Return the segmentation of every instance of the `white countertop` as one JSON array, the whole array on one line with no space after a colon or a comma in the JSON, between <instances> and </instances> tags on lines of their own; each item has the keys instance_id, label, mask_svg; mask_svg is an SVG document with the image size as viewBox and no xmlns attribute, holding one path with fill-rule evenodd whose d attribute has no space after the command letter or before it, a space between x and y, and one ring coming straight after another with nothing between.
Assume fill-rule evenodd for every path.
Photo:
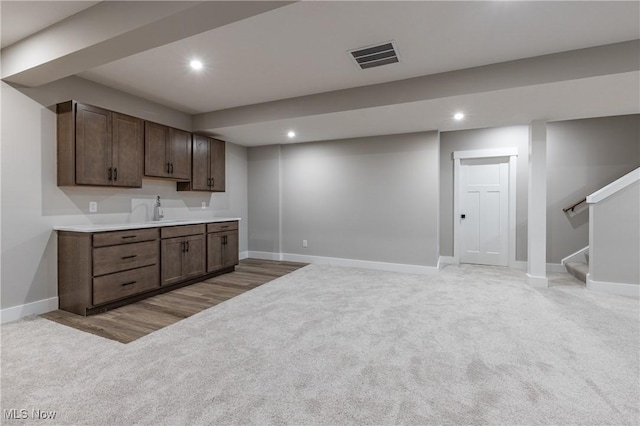
<instances>
[{"instance_id":1,"label":"white countertop","mask_svg":"<svg viewBox=\"0 0 640 426\"><path fill-rule=\"evenodd\" d=\"M240 218L233 218L217 217L215 218L183 219L171 219L138 223L104 224L69 225L64 225L54 226L54 231L82 232L89 233L96 232L113 231L135 229L150 228L159 227L208 223L234 221L240 221Z\"/></svg>"}]
</instances>

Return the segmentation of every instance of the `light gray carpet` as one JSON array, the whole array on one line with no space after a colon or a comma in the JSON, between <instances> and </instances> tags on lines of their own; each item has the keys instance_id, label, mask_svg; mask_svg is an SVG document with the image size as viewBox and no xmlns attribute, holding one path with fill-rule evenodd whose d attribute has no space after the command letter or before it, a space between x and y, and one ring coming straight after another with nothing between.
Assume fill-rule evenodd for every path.
<instances>
[{"instance_id":1,"label":"light gray carpet","mask_svg":"<svg viewBox=\"0 0 640 426\"><path fill-rule=\"evenodd\" d=\"M552 288L539 291L526 286L524 273L501 268L470 266L448 267L433 277L311 265L125 346L39 318L20 321L2 326L1 409L56 410L56 420L37 424L341 424L639 424L639 309L637 300L589 292L566 274L554 276Z\"/></svg>"}]
</instances>

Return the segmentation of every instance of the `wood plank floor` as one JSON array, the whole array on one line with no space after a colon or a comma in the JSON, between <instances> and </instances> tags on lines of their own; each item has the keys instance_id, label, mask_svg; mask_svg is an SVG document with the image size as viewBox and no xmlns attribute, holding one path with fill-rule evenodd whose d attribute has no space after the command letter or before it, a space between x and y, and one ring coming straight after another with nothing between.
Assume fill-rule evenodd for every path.
<instances>
[{"instance_id":1,"label":"wood plank floor","mask_svg":"<svg viewBox=\"0 0 640 426\"><path fill-rule=\"evenodd\" d=\"M251 259L241 260L234 272L218 276L205 281L152 297L138 302L96 315L85 317L59 310L42 315L42 317L74 328L123 343L128 343L204 310L307 265L303 263L274 261Z\"/></svg>"}]
</instances>

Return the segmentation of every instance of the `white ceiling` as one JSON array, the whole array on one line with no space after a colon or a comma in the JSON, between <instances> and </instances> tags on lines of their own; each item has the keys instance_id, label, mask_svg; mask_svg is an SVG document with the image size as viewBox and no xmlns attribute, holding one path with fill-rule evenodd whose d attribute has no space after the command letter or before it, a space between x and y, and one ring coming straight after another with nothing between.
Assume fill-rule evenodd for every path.
<instances>
[{"instance_id":1,"label":"white ceiling","mask_svg":"<svg viewBox=\"0 0 640 426\"><path fill-rule=\"evenodd\" d=\"M81 73L82 77L135 94L192 114L396 80L640 38L638 2L515 2L508 1L476 2L390 1L323 2L303 1L192 37L131 56ZM347 55L347 50L395 39L402 62L375 69L360 70ZM198 75L187 68L190 57L201 57L207 68Z\"/></svg>"},{"instance_id":2,"label":"white ceiling","mask_svg":"<svg viewBox=\"0 0 640 426\"><path fill-rule=\"evenodd\" d=\"M93 68L83 67L78 76L192 114L198 114L286 99L290 106L315 100L303 96L365 86L555 53L640 39L640 1L300 1L192 36ZM268 119L259 112L278 107L271 104L260 105L253 121L241 125L219 124L200 128L225 140L247 146L320 140L420 131L465 129L527 123L535 119L560 120L640 112L640 73L619 71L622 74L596 74L591 78L572 79L441 98L332 112L288 118ZM16 2L2 0L2 41L4 46L98 2ZM378 68L361 71L347 54L349 50L394 39L402 62ZM206 64L199 74L187 68L188 61L196 56ZM463 122L452 122L451 114L462 109L469 115ZM298 135L294 140L287 139L286 132L294 128ZM545 69L535 69L530 73L543 73Z\"/></svg>"},{"instance_id":3,"label":"white ceiling","mask_svg":"<svg viewBox=\"0 0 640 426\"><path fill-rule=\"evenodd\" d=\"M2 0L0 3L0 15L2 16L0 30L0 47L4 48L28 36L48 27L53 24L90 7L100 2L98 1L33 1L29 0L15 1Z\"/></svg>"},{"instance_id":4,"label":"white ceiling","mask_svg":"<svg viewBox=\"0 0 640 426\"><path fill-rule=\"evenodd\" d=\"M294 143L435 130L447 131L515 125L526 125L535 120L553 121L626 114L639 109L640 71L607 76L581 79L568 82L543 84L475 94L458 96L311 116L255 123L214 129L210 133L225 140L247 146ZM456 111L463 111L467 114L463 121L457 121L451 118ZM291 139L286 136L289 130L296 131L296 137Z\"/></svg>"}]
</instances>

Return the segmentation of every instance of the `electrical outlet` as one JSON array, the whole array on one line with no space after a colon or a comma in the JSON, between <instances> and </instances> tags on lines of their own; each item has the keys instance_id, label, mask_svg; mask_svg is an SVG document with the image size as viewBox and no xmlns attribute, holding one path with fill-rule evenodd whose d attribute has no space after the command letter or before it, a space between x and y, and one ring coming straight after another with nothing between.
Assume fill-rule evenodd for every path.
<instances>
[{"instance_id":1,"label":"electrical outlet","mask_svg":"<svg viewBox=\"0 0 640 426\"><path fill-rule=\"evenodd\" d=\"M308 242L307 240L303 240L302 243L303 248L307 248L308 246Z\"/></svg>"},{"instance_id":2,"label":"electrical outlet","mask_svg":"<svg viewBox=\"0 0 640 426\"><path fill-rule=\"evenodd\" d=\"M97 202L92 201L92 202L89 203L89 212L92 213L96 213L98 210Z\"/></svg>"},{"instance_id":3,"label":"electrical outlet","mask_svg":"<svg viewBox=\"0 0 640 426\"><path fill-rule=\"evenodd\" d=\"M202 209L206 209L206 202L203 201L202 204Z\"/></svg>"}]
</instances>

